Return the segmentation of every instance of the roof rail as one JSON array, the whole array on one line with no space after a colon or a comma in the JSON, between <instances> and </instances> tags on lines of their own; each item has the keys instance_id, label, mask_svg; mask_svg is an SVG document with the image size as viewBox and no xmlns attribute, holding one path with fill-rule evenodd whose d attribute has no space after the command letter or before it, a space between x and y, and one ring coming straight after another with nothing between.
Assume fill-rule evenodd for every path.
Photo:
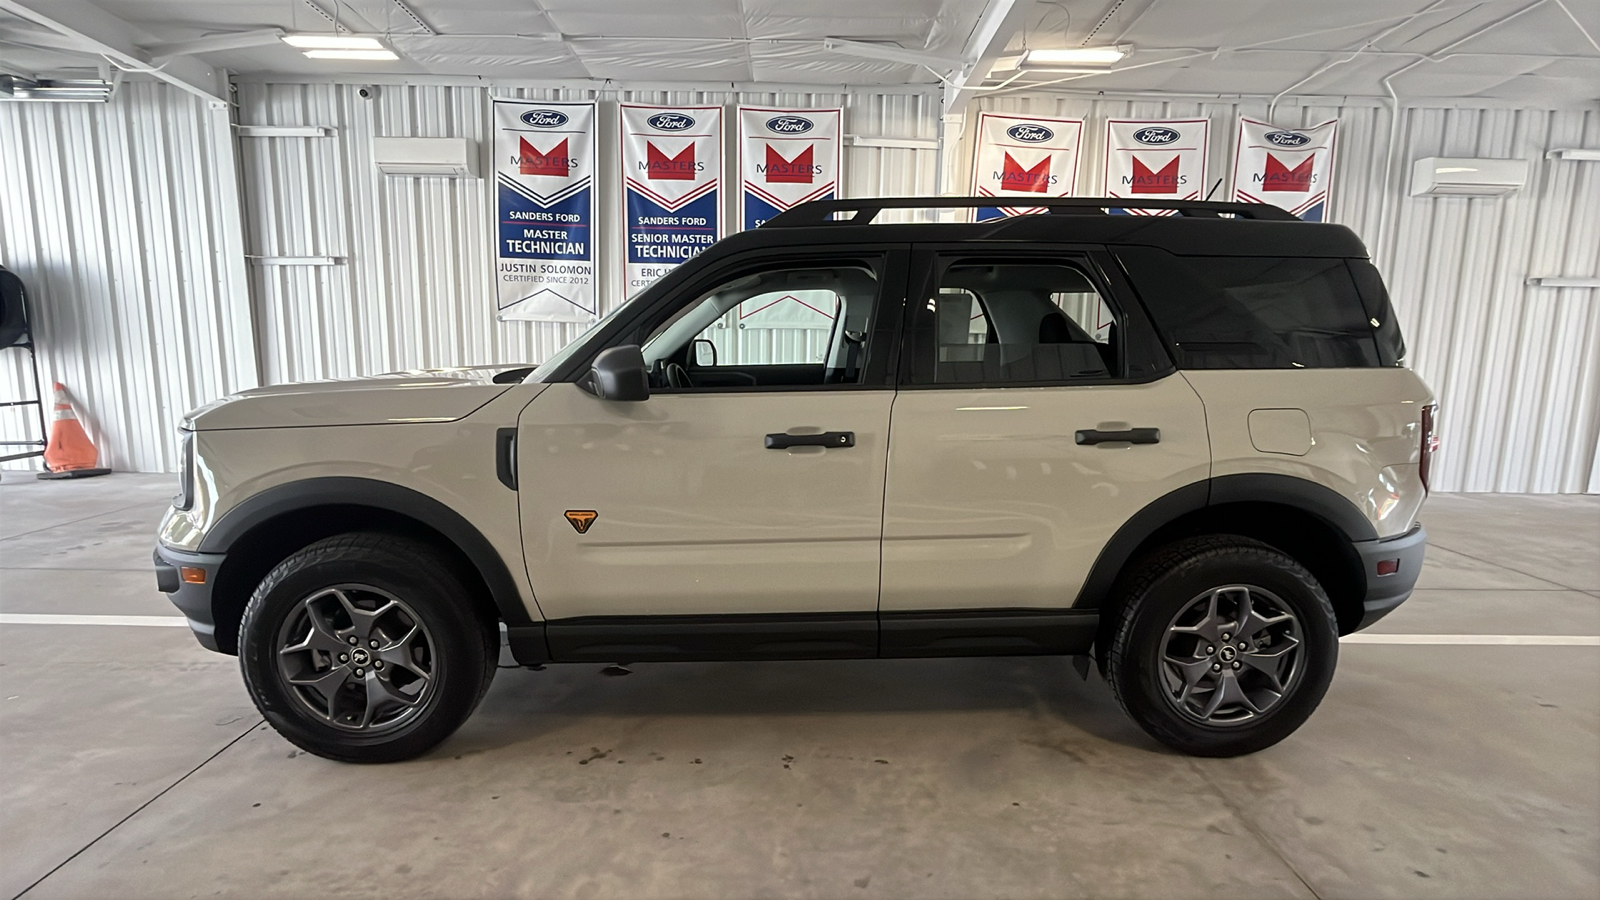
<instances>
[{"instance_id":1,"label":"roof rail","mask_svg":"<svg viewBox=\"0 0 1600 900\"><path fill-rule=\"evenodd\" d=\"M920 198L910 197L815 201L801 204L783 212L763 224L762 228L808 227L838 224L859 225L869 224L884 209L959 208L997 207L1010 202L1017 208L1045 208L1053 215L1105 215L1107 209L1138 209L1175 210L1184 217L1219 218L1224 214L1247 219L1301 221L1283 208L1267 204L1156 199L1055 197L1008 197L942 197Z\"/></svg>"}]
</instances>

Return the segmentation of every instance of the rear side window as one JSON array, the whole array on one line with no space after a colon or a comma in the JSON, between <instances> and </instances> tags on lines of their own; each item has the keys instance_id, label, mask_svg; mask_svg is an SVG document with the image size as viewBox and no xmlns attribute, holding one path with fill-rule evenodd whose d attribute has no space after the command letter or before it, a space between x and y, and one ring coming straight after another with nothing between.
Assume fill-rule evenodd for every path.
<instances>
[{"instance_id":1,"label":"rear side window","mask_svg":"<svg viewBox=\"0 0 1600 900\"><path fill-rule=\"evenodd\" d=\"M1380 364L1386 366L1397 366L1402 364L1406 355L1404 340L1390 303L1388 293L1378 270L1367 259L1347 259L1347 263L1354 278L1364 306L1377 341Z\"/></svg>"},{"instance_id":2,"label":"rear side window","mask_svg":"<svg viewBox=\"0 0 1600 900\"><path fill-rule=\"evenodd\" d=\"M1377 367L1381 363L1371 321L1346 261L1340 258L1219 257L1176 256L1155 248L1123 247L1115 251L1182 369L1221 369Z\"/></svg>"},{"instance_id":3,"label":"rear side window","mask_svg":"<svg viewBox=\"0 0 1600 900\"><path fill-rule=\"evenodd\" d=\"M980 260L945 258L935 294L914 321L924 350L913 356L910 383L964 385L1060 384L1085 379L1106 379L1121 376L1116 316L1085 272L1077 266L1047 258Z\"/></svg>"}]
</instances>

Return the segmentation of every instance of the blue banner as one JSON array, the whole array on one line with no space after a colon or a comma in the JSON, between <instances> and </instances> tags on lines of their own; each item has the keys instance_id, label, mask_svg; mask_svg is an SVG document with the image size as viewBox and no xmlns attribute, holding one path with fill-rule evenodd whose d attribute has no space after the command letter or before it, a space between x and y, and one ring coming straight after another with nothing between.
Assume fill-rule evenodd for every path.
<instances>
[{"instance_id":1,"label":"blue banner","mask_svg":"<svg viewBox=\"0 0 1600 900\"><path fill-rule=\"evenodd\" d=\"M620 104L621 155L626 252L625 259L625 290L631 295L714 243L722 235L722 111L720 107L675 108Z\"/></svg>"},{"instance_id":2,"label":"blue banner","mask_svg":"<svg viewBox=\"0 0 1600 900\"><path fill-rule=\"evenodd\" d=\"M495 101L496 140L497 224L496 274L498 319L588 323L598 315L594 243L595 105Z\"/></svg>"}]
</instances>

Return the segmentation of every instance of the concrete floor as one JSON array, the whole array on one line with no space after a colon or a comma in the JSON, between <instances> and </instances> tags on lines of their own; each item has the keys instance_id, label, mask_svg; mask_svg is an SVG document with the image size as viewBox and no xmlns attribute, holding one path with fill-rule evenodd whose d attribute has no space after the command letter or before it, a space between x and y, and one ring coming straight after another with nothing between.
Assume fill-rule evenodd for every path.
<instances>
[{"instance_id":1,"label":"concrete floor","mask_svg":"<svg viewBox=\"0 0 1600 900\"><path fill-rule=\"evenodd\" d=\"M600 677L598 665L501 672L480 710L459 734L425 759L386 767L344 766L300 753L261 723L242 688L235 660L203 651L183 628L8 624L0 632L0 897L382 897L1268 897L1600 897L1600 647L1345 645L1338 675L1318 714L1284 744L1246 759L1197 761L1165 752L1124 719L1098 676L1085 683L1060 659L642 665L629 678ZM1390 633L1600 635L1600 497L1437 496L1424 512L1433 540L1421 591L1375 631ZM172 490L171 478L118 475L73 484L8 477L0 489L0 611L172 616L149 571L153 528Z\"/></svg>"}]
</instances>

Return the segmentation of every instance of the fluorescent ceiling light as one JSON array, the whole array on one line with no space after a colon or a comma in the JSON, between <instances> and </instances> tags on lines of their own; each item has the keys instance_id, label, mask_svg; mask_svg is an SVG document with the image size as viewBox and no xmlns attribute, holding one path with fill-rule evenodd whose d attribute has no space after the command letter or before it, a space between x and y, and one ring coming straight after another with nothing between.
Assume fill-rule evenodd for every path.
<instances>
[{"instance_id":1,"label":"fluorescent ceiling light","mask_svg":"<svg viewBox=\"0 0 1600 900\"><path fill-rule=\"evenodd\" d=\"M304 50L384 50L383 46L376 38L315 34L290 34L282 37L283 41L291 46Z\"/></svg>"},{"instance_id":2,"label":"fluorescent ceiling light","mask_svg":"<svg viewBox=\"0 0 1600 900\"><path fill-rule=\"evenodd\" d=\"M111 96L112 86L109 82L93 79L33 80L7 74L0 76L0 100L44 102L107 102Z\"/></svg>"},{"instance_id":3,"label":"fluorescent ceiling light","mask_svg":"<svg viewBox=\"0 0 1600 900\"><path fill-rule=\"evenodd\" d=\"M372 60L398 60L397 54L387 49L370 50L365 49L363 50L304 50L304 55L309 58L318 59Z\"/></svg>"},{"instance_id":4,"label":"fluorescent ceiling light","mask_svg":"<svg viewBox=\"0 0 1600 900\"><path fill-rule=\"evenodd\" d=\"M1017 62L1017 69L1034 69L1063 66L1109 66L1121 60L1128 53L1124 47L1098 47L1092 48L1049 49L1032 49L1024 51Z\"/></svg>"}]
</instances>

